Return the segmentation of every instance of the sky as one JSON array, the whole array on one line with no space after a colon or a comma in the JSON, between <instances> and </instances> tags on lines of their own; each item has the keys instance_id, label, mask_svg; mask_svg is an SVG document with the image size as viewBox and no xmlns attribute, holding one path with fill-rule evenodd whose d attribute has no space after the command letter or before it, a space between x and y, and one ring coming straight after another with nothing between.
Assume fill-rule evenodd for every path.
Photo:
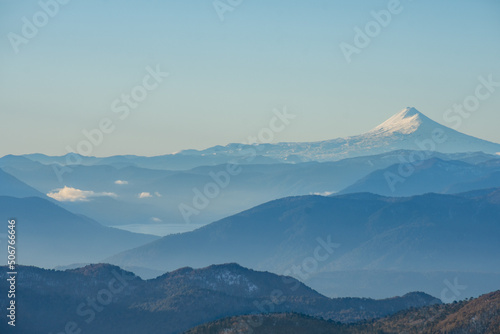
<instances>
[{"instance_id":1,"label":"sky","mask_svg":"<svg viewBox=\"0 0 500 334\"><path fill-rule=\"evenodd\" d=\"M236 142L243 143L269 125L275 111L285 109L295 117L285 129L274 135L274 141L317 141L358 134L368 131L405 107L411 106L446 126L444 115L454 104L475 103L457 130L477 137L500 143L500 86L481 87L482 99L475 98L478 86L485 80L500 82L500 1L429 0L353 1L314 0L308 1L274 0L198 0L194 1L172 0L154 1L0 0L0 155L36 153L63 155L73 150L90 136L87 155L100 156L131 154L150 156L171 153L186 149L199 149Z\"/></svg>"}]
</instances>

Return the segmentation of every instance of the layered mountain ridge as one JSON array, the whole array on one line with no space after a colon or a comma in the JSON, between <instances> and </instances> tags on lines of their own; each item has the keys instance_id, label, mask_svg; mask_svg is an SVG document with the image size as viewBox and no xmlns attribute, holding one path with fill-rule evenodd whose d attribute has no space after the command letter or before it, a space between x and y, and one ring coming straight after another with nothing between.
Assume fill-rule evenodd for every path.
<instances>
[{"instance_id":1,"label":"layered mountain ridge","mask_svg":"<svg viewBox=\"0 0 500 334\"><path fill-rule=\"evenodd\" d=\"M413 107L407 107L368 132L360 135L315 142L266 144L248 145L230 144L224 147L219 146L200 151L191 150L187 151L181 151L182 154L199 155L222 155L237 156L253 148L260 155L280 161L289 161L292 156L294 162L319 161L333 161L353 157L374 154L379 154L391 151L404 149L411 150L427 150L445 153L470 152L480 151L492 154L500 153L500 144L490 142L467 135L440 124L432 120Z\"/></svg>"},{"instance_id":2,"label":"layered mountain ridge","mask_svg":"<svg viewBox=\"0 0 500 334\"><path fill-rule=\"evenodd\" d=\"M249 144L233 143L223 146L219 145L202 150L188 149L176 153L150 157L145 157L130 155L107 157L103 158L82 156L74 153L65 156L53 157L40 154L31 154L25 155L28 159L46 164L56 163L64 165L76 160L85 165L95 165L106 164L116 166L134 166L146 168L179 170L193 168L199 166L216 165L236 161L241 163L264 164L284 162L289 163L316 161L320 162L335 161L348 158L385 153L396 150L429 150L444 153L482 152L492 154L500 153L500 144L487 141L464 134L432 120L413 107L407 107L364 134L315 142L288 142Z\"/></svg>"},{"instance_id":3,"label":"layered mountain ridge","mask_svg":"<svg viewBox=\"0 0 500 334\"><path fill-rule=\"evenodd\" d=\"M344 322L357 321L385 316L413 307L420 307L442 303L439 299L420 292L407 293L403 296L377 300L365 298L328 298L292 278L248 269L234 264L212 265L203 269L182 268L150 280L145 281L118 267L106 264L91 265L72 270L62 271L46 270L34 267L18 267L18 287L19 319L24 319L15 327L24 334L59 332L64 329L70 319L81 332L97 334L106 333L131 333L170 334L179 333L200 324L229 316L255 313L298 312ZM7 291L8 277L4 270L0 270L0 289ZM6 321L0 323L0 332L7 330L8 325ZM8 300L4 297L0 302L0 307L6 309Z\"/></svg>"}]
</instances>

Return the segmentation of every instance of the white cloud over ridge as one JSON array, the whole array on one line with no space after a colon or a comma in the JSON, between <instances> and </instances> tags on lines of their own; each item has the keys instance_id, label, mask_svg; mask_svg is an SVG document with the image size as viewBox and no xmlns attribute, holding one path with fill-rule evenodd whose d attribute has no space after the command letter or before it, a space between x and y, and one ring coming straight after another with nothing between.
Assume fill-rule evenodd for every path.
<instances>
[{"instance_id":1,"label":"white cloud over ridge","mask_svg":"<svg viewBox=\"0 0 500 334\"><path fill-rule=\"evenodd\" d=\"M155 192L152 194L149 192L142 192L138 194L138 198L150 198L155 196L158 197L162 197L162 196L159 192Z\"/></svg>"},{"instance_id":2,"label":"white cloud over ridge","mask_svg":"<svg viewBox=\"0 0 500 334\"><path fill-rule=\"evenodd\" d=\"M138 197L141 198L149 198L153 196L148 192L143 192L139 194Z\"/></svg>"},{"instance_id":3,"label":"white cloud over ridge","mask_svg":"<svg viewBox=\"0 0 500 334\"><path fill-rule=\"evenodd\" d=\"M114 193L110 192L100 192L100 193L92 191L82 190L75 188L64 186L64 188L55 189L51 192L47 193L47 196L52 198L58 201L67 201L72 202L85 201L89 201L93 197L100 197L105 196L114 197L118 196Z\"/></svg>"},{"instance_id":4,"label":"white cloud over ridge","mask_svg":"<svg viewBox=\"0 0 500 334\"><path fill-rule=\"evenodd\" d=\"M335 193L333 192L326 191L324 192L315 192L310 194L314 195L325 196L329 196Z\"/></svg>"},{"instance_id":5,"label":"white cloud over ridge","mask_svg":"<svg viewBox=\"0 0 500 334\"><path fill-rule=\"evenodd\" d=\"M128 181L124 180L116 180L114 183L118 185L127 185L128 183Z\"/></svg>"}]
</instances>

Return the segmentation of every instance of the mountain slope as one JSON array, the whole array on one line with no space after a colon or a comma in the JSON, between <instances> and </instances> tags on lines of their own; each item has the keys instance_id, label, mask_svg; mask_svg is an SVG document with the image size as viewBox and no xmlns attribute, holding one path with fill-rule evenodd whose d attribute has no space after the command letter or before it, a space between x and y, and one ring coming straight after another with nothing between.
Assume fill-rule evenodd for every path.
<instances>
[{"instance_id":1,"label":"mountain slope","mask_svg":"<svg viewBox=\"0 0 500 334\"><path fill-rule=\"evenodd\" d=\"M449 193L461 193L474 190L481 189L485 189L495 187L500 187L500 166L490 173L479 178L474 180L466 180L462 182L457 183L449 187L447 191Z\"/></svg>"},{"instance_id":2,"label":"mountain slope","mask_svg":"<svg viewBox=\"0 0 500 334\"><path fill-rule=\"evenodd\" d=\"M146 282L117 267L105 264L98 264L64 272L47 270L31 267L18 267L18 293L16 299L19 304L18 315L18 330L24 334L56 332L62 331L69 320L86 333L159 333L164 334L177 333L203 323L234 315L274 312L298 312L343 321L356 321L389 315L404 309L442 303L437 298L421 293L411 293L404 296L381 300L358 298L331 299L323 296L292 278L246 269L236 264L214 265L201 269L182 268ZM7 291L6 272L3 267L0 276L0 289ZM4 310L8 299L1 298L0 305ZM4 320L0 325L2 331L8 326Z\"/></svg>"},{"instance_id":3,"label":"mountain slope","mask_svg":"<svg viewBox=\"0 0 500 334\"><path fill-rule=\"evenodd\" d=\"M500 187L500 166L494 165L490 166L483 164L471 164L460 161L447 161L437 158L432 158L427 160L421 161L414 165L403 163L396 164L373 172L341 191L340 193L345 193L368 192L385 196L413 196L431 192L442 193L458 193L478 189L492 187Z\"/></svg>"},{"instance_id":4,"label":"mountain slope","mask_svg":"<svg viewBox=\"0 0 500 334\"><path fill-rule=\"evenodd\" d=\"M419 333L423 334L440 333L456 334L461 333L500 333L500 291L496 291L479 297L479 298L454 304L428 306L418 309L411 309L370 323L345 325L304 315L291 313L244 316L239 316L227 318L199 326L185 333L188 334L226 334L249 333L257 332L263 334L297 334L308 333L317 334L350 333L383 333L387 334L406 333Z\"/></svg>"},{"instance_id":5,"label":"mountain slope","mask_svg":"<svg viewBox=\"0 0 500 334\"><path fill-rule=\"evenodd\" d=\"M389 198L368 194L353 194L333 197L311 196L292 197L273 201L216 222L189 233L167 236L147 245L124 252L106 260L121 266L143 266L161 270L170 270L183 265L202 267L211 263L236 262L249 267L281 273L303 264L304 259L310 258L318 247L328 252L324 259L322 252L315 270L354 270L451 271L477 271L492 272L500 268L500 259L496 256L500 251L500 246L497 241L500 237L500 206L483 199L474 199L457 196L430 194L408 198Z\"/></svg>"},{"instance_id":6,"label":"mountain slope","mask_svg":"<svg viewBox=\"0 0 500 334\"><path fill-rule=\"evenodd\" d=\"M386 121L365 134L344 138L340 138L318 142L247 145L231 144L224 147L215 147L200 151L188 150L180 153L195 155L225 155L234 157L241 156L244 151L254 150L259 155L286 162L290 157L303 161L329 161L358 156L378 154L401 149L414 150L427 150L448 153L480 151L493 154L500 152L500 144L490 142L469 136L435 122L424 115L414 108L407 107Z\"/></svg>"},{"instance_id":7,"label":"mountain slope","mask_svg":"<svg viewBox=\"0 0 500 334\"><path fill-rule=\"evenodd\" d=\"M0 196L0 216L3 222L13 218L16 218L16 230L18 237L16 241L18 248L17 261L22 264L28 264L46 267L50 267L78 262L94 262L106 255L111 255L115 253L153 241L158 237L128 232L104 226L84 216L76 215L47 200L37 197L19 198ZM6 263L6 257L1 260L1 263ZM0 241L4 246L6 239Z\"/></svg>"},{"instance_id":8,"label":"mountain slope","mask_svg":"<svg viewBox=\"0 0 500 334\"><path fill-rule=\"evenodd\" d=\"M40 192L11 175L7 173L0 169L0 196L25 197L29 197L38 196L36 197L46 198L46 196Z\"/></svg>"},{"instance_id":9,"label":"mountain slope","mask_svg":"<svg viewBox=\"0 0 500 334\"><path fill-rule=\"evenodd\" d=\"M232 162L236 162L240 164L256 164L291 163L315 161L335 161L347 158L379 154L397 150L414 150L435 151L445 153L470 152L483 152L493 154L500 152L500 144L494 143L467 135L435 122L414 108L407 107L370 131L360 135L315 142L287 142L274 144L268 143L248 145L244 144L232 143L225 146L216 146L202 150L185 150L177 153L153 157L125 156L117 156L102 158L77 156L81 163L87 165L104 164L116 166L133 166L156 169L185 170L200 166L210 166ZM52 163L67 164L67 156L57 157L49 157L42 155L26 155L27 158L47 164Z\"/></svg>"},{"instance_id":10,"label":"mountain slope","mask_svg":"<svg viewBox=\"0 0 500 334\"><path fill-rule=\"evenodd\" d=\"M372 330L378 330L387 333L448 333L452 334L465 333L500 333L500 291L496 291L481 296L475 299L451 304L435 305L414 310L403 311L394 315L374 322Z\"/></svg>"},{"instance_id":11,"label":"mountain slope","mask_svg":"<svg viewBox=\"0 0 500 334\"><path fill-rule=\"evenodd\" d=\"M305 333L314 334L350 334L355 332L347 326L339 323L301 314L293 313L278 313L274 314L244 315L226 318L198 326L184 333L187 334L239 334L246 333L273 334L301 334Z\"/></svg>"},{"instance_id":12,"label":"mountain slope","mask_svg":"<svg viewBox=\"0 0 500 334\"><path fill-rule=\"evenodd\" d=\"M43 165L22 157L10 157L0 159L8 171L17 178L44 193L53 192L65 186L95 193L115 193L115 197L101 196L92 198L87 201L60 202L61 206L72 212L83 214L107 226L137 224L151 224L154 229L157 220L165 223L182 224L186 222L178 207L182 203L192 207L196 189L203 193L206 185L214 182L213 175L227 174L228 165L204 166L185 171L154 170L136 167L116 167L104 165L71 165L71 172L64 174L62 182L58 178L51 165ZM372 156L351 158L338 161L321 162L238 165L239 173L231 177L215 198L211 198L209 204L197 215L192 215L187 219L194 224L206 224L237 213L268 201L289 196L333 193L342 190L373 171L385 168L404 160L408 160L419 152L400 150ZM445 154L434 152L431 156L447 161L457 160L475 164L495 160L495 156L477 152L473 153ZM138 198L142 192L148 192L152 196L147 198ZM224 177L219 176L224 184ZM245 201L239 200L244 195ZM117 184L117 179L123 182Z\"/></svg>"}]
</instances>

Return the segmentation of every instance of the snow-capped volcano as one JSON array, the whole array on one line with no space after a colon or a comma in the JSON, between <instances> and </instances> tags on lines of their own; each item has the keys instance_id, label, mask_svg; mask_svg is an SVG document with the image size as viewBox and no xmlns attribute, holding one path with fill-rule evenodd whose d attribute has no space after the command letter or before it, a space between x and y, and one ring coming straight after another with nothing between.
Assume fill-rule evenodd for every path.
<instances>
[{"instance_id":1,"label":"snow-capped volcano","mask_svg":"<svg viewBox=\"0 0 500 334\"><path fill-rule=\"evenodd\" d=\"M391 135L395 133L410 134L418 130L421 125L425 122L434 122L414 108L407 107L370 131L369 133L384 135Z\"/></svg>"},{"instance_id":2,"label":"snow-capped volcano","mask_svg":"<svg viewBox=\"0 0 500 334\"><path fill-rule=\"evenodd\" d=\"M412 107L407 107L366 133L360 135L317 142L262 144L249 145L239 144L230 144L223 147L219 146L200 151L193 150L183 151L179 154L190 155L222 155L232 157L248 157L248 152L252 150L256 155L273 159L284 162L331 161L352 157L377 154L398 150L412 150L435 151L445 153L483 152L493 154L500 152L500 144L487 141L467 135L437 123Z\"/></svg>"}]
</instances>

